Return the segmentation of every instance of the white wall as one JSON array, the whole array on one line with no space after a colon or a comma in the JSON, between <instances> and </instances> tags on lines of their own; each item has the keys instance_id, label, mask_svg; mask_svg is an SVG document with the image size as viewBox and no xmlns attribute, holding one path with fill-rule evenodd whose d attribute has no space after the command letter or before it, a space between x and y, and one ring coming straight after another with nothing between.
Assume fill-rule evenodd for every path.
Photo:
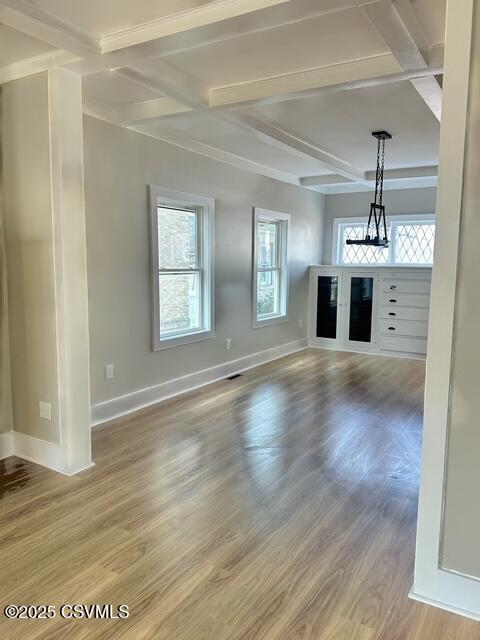
<instances>
[{"instance_id":1,"label":"white wall","mask_svg":"<svg viewBox=\"0 0 480 640\"><path fill-rule=\"evenodd\" d=\"M13 408L13 423L16 431L52 442L59 443L58 386L56 343L53 237L51 205L50 156L48 98L48 73L44 73L7 83L2 88L2 175L4 199L5 239L7 271ZM52 421L40 419L37 404L41 398L52 403Z\"/></svg>"},{"instance_id":2,"label":"white wall","mask_svg":"<svg viewBox=\"0 0 480 640\"><path fill-rule=\"evenodd\" d=\"M8 309L7 278L6 269L5 239L4 220L4 187L3 180L0 180L0 434L13 430L13 419L12 396L11 382L10 339ZM3 166L2 159L2 129L0 124L0 166ZM0 443L0 457L4 453ZM2 89L0 86L0 105L1 103L1 93Z\"/></svg>"},{"instance_id":3,"label":"white wall","mask_svg":"<svg viewBox=\"0 0 480 640\"><path fill-rule=\"evenodd\" d=\"M87 227L92 404L98 403L263 350L306 337L307 299L307 268L310 263L318 263L321 256L324 197L313 192L248 173L137 133L86 116L84 123L85 185ZM151 317L147 188L149 184L216 198L216 335L214 339L158 352L151 351ZM253 205L292 213L290 257L290 313L288 322L258 329L252 329L251 303L252 259L252 209ZM104 364L114 363L116 377L108 382L104 378ZM227 338L232 338L232 349L227 353L225 343ZM300 317L304 320L303 327L298 326Z\"/></svg>"},{"instance_id":4,"label":"white wall","mask_svg":"<svg viewBox=\"0 0 480 640\"><path fill-rule=\"evenodd\" d=\"M332 238L333 226L335 218L359 217L368 217L371 203L373 199L373 192L362 192L343 194L327 195L325 206L325 223L323 247L323 264L332 264ZM421 188L417 189L405 189L389 190L384 192L384 202L386 206L387 215L418 214L435 213L436 188Z\"/></svg>"}]
</instances>

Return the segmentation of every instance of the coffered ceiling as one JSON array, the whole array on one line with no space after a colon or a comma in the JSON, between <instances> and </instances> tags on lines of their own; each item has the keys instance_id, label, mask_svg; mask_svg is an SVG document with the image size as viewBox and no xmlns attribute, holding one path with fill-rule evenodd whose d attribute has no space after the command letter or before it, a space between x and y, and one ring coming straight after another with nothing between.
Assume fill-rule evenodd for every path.
<instances>
[{"instance_id":1,"label":"coffered ceiling","mask_svg":"<svg viewBox=\"0 0 480 640\"><path fill-rule=\"evenodd\" d=\"M387 188L426 186L436 184L446 0L135 0L0 0L0 83L59 65L83 76L85 113L141 132L241 168L326 193L371 189L377 147L370 131L385 128L393 134L387 154Z\"/></svg>"}]
</instances>

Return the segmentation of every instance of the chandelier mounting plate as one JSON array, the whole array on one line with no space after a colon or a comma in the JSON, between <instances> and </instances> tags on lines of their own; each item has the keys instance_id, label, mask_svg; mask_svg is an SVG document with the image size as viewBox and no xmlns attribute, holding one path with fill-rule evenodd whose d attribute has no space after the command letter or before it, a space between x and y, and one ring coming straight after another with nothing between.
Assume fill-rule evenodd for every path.
<instances>
[{"instance_id":1,"label":"chandelier mounting plate","mask_svg":"<svg viewBox=\"0 0 480 640\"><path fill-rule=\"evenodd\" d=\"M382 130L383 131L378 131L372 132L372 136L373 136L379 140L387 140L392 138L392 135L387 132Z\"/></svg>"}]
</instances>

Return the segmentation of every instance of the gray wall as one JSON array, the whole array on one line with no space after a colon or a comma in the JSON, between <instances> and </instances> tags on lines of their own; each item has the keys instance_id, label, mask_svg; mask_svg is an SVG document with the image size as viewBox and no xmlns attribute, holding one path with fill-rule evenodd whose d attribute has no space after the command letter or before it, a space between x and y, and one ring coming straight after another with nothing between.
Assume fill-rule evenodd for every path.
<instances>
[{"instance_id":1,"label":"gray wall","mask_svg":"<svg viewBox=\"0 0 480 640\"><path fill-rule=\"evenodd\" d=\"M93 404L250 354L305 337L308 293L307 268L310 263L319 263L321 256L324 197L319 194L245 172L140 134L120 128L87 116L84 121L85 143L85 176L91 360L91 392ZM151 320L148 211L147 188L149 184L216 198L216 339L157 352L151 352ZM290 257L290 313L289 322L252 330L251 305L252 252L252 209L253 205L292 213ZM115 379L104 381L104 364L115 365ZM224 341L232 338L232 349L227 353ZM300 317L304 320L303 327L298 326Z\"/></svg>"},{"instance_id":2,"label":"gray wall","mask_svg":"<svg viewBox=\"0 0 480 640\"><path fill-rule=\"evenodd\" d=\"M7 288L5 245L4 222L4 211L3 202L4 198L3 189L3 180L0 180L0 433L11 431L13 427L12 398L11 387L11 373L9 335L8 301ZM0 168L2 165L2 129L0 125ZM0 106L2 88L0 86ZM0 119L1 117L1 107L0 109Z\"/></svg>"},{"instance_id":3,"label":"gray wall","mask_svg":"<svg viewBox=\"0 0 480 640\"><path fill-rule=\"evenodd\" d=\"M323 264L331 264L333 226L335 218L358 217L368 216L370 206L373 196L373 192L362 192L360 193L338 194L326 196L325 211L325 223L323 247ZM384 200L388 215L435 213L436 188L420 188L418 189L405 189L389 190L384 193Z\"/></svg>"},{"instance_id":4,"label":"gray wall","mask_svg":"<svg viewBox=\"0 0 480 640\"><path fill-rule=\"evenodd\" d=\"M51 202L50 154L47 72L7 83L2 87L2 167L10 340L13 410L13 422L16 431L54 442L59 442L57 361L56 354L56 322L53 259L53 236ZM38 400L46 400L52 402L52 421L39 419Z\"/></svg>"},{"instance_id":5,"label":"gray wall","mask_svg":"<svg viewBox=\"0 0 480 640\"><path fill-rule=\"evenodd\" d=\"M451 383L451 405L446 484L446 497L444 515L443 567L472 576L480 578L480 510L479 502L480 472L479 456L480 448L480 412L479 389L480 337L479 327L480 309L479 283L480 275L478 242L480 237L480 155L478 151L478 142L480 138L480 12L477 8L474 26L474 44L472 61L466 153L465 158L465 176L460 236L459 267L457 278L457 295L455 309L455 326Z\"/></svg>"}]
</instances>

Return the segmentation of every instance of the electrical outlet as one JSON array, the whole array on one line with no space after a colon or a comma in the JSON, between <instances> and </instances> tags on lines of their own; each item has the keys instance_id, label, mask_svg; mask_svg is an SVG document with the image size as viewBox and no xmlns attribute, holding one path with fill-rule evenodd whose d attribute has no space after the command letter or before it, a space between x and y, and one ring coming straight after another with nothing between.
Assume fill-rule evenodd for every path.
<instances>
[{"instance_id":1,"label":"electrical outlet","mask_svg":"<svg viewBox=\"0 0 480 640\"><path fill-rule=\"evenodd\" d=\"M39 401L39 414L40 418L51 421L52 416L51 407L51 403L46 401Z\"/></svg>"},{"instance_id":2,"label":"electrical outlet","mask_svg":"<svg viewBox=\"0 0 480 640\"><path fill-rule=\"evenodd\" d=\"M226 340L226 347L227 351L230 351L231 349L232 341L230 338Z\"/></svg>"},{"instance_id":3,"label":"electrical outlet","mask_svg":"<svg viewBox=\"0 0 480 640\"><path fill-rule=\"evenodd\" d=\"M299 318L299 327L302 328L303 326L303 318Z\"/></svg>"},{"instance_id":4,"label":"electrical outlet","mask_svg":"<svg viewBox=\"0 0 480 640\"><path fill-rule=\"evenodd\" d=\"M106 380L110 380L114 378L114 365L112 364L107 364L109 365L105 365L105 378Z\"/></svg>"}]
</instances>

